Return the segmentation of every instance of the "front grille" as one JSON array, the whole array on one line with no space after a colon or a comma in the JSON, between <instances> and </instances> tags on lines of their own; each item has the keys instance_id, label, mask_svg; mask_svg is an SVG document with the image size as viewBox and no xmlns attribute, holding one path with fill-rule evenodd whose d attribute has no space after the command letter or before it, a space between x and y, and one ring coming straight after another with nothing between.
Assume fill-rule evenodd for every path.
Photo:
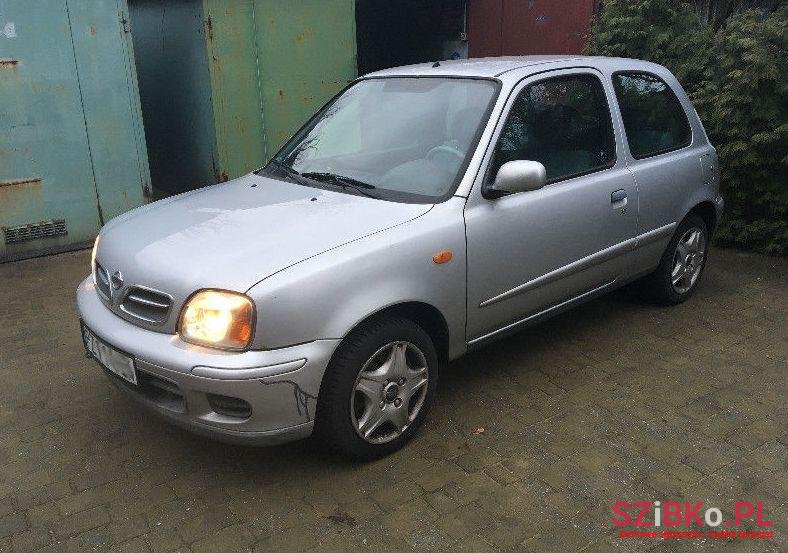
<instances>
[{"instance_id":1,"label":"front grille","mask_svg":"<svg viewBox=\"0 0 788 553\"><path fill-rule=\"evenodd\" d=\"M162 324L167 320L172 303L172 298L166 294L138 286L133 286L126 294L120 306L121 310L131 316L152 324Z\"/></svg>"},{"instance_id":2,"label":"front grille","mask_svg":"<svg viewBox=\"0 0 788 553\"><path fill-rule=\"evenodd\" d=\"M99 291L108 301L111 297L111 288L107 271L98 263L96 263L95 273L95 277L96 285Z\"/></svg>"}]
</instances>

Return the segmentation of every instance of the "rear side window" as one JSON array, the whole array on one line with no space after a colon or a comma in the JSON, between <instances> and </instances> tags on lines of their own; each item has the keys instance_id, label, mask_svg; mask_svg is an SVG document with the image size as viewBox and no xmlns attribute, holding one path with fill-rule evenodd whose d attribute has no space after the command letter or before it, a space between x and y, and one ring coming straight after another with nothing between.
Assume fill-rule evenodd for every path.
<instances>
[{"instance_id":1,"label":"rear side window","mask_svg":"<svg viewBox=\"0 0 788 553\"><path fill-rule=\"evenodd\" d=\"M528 160L541 162L545 166L548 183L611 167L615 160L615 143L607 100L601 82L595 76L585 74L549 78L527 86L517 97L503 129L494 154L490 177L494 178L499 168L506 162L517 160Z\"/></svg>"},{"instance_id":2,"label":"rear side window","mask_svg":"<svg viewBox=\"0 0 788 553\"><path fill-rule=\"evenodd\" d=\"M666 83L654 75L645 73L618 73L613 76L614 87L619 104L630 150L634 158L640 159L682 148L689 145L691 141L691 129L685 113L674 93Z\"/></svg>"}]
</instances>

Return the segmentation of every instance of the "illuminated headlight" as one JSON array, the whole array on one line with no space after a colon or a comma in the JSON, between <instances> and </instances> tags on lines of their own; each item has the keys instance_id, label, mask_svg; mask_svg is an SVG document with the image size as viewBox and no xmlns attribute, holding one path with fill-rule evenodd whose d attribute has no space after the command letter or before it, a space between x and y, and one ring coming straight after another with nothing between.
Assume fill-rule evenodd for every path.
<instances>
[{"instance_id":1,"label":"illuminated headlight","mask_svg":"<svg viewBox=\"0 0 788 553\"><path fill-rule=\"evenodd\" d=\"M252 338L255 314L253 302L243 294L217 290L203 290L194 294L186 303L182 311L179 324L179 332L182 339L191 343L228 350L242 350L247 348Z\"/></svg>"}]
</instances>

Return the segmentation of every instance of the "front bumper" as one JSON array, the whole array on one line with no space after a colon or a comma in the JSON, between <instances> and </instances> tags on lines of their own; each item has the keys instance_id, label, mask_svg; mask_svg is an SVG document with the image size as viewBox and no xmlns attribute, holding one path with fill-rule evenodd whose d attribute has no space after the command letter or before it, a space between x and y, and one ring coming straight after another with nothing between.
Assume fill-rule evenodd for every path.
<instances>
[{"instance_id":1,"label":"front bumper","mask_svg":"<svg viewBox=\"0 0 788 553\"><path fill-rule=\"evenodd\" d=\"M284 442L306 437L312 433L318 391L328 362L340 340L317 340L306 344L266 351L224 352L185 343L176 336L152 331L135 326L112 313L99 299L91 277L87 277L77 289L77 307L80 318L93 333L108 344L134 357L140 385L135 386L106 371L115 384L134 399L178 425L200 434L224 441L265 445ZM220 398L236 400L235 404L247 403L251 408L248 414L228 407Z\"/></svg>"}]
</instances>

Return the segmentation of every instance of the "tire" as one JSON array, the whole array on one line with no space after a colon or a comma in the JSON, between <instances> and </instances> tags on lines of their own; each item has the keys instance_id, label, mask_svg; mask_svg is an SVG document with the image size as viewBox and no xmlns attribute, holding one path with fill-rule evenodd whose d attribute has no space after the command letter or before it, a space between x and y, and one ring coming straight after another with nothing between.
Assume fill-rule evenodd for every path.
<instances>
[{"instance_id":1,"label":"tire","mask_svg":"<svg viewBox=\"0 0 788 553\"><path fill-rule=\"evenodd\" d=\"M434 399L438 376L438 357L432 340L423 329L410 320L400 317L383 317L365 324L352 332L340 345L328 366L322 382L317 406L315 436L336 452L360 460L369 460L387 455L403 447L413 436L423 422Z\"/></svg>"},{"instance_id":2,"label":"tire","mask_svg":"<svg viewBox=\"0 0 788 553\"><path fill-rule=\"evenodd\" d=\"M674 305L686 301L695 291L704 271L708 255L709 241L709 232L703 219L695 214L689 214L679 225L663 255L657 269L644 282L644 287L652 298L659 303L666 305ZM688 240L698 239L700 244L690 247ZM685 271L680 275L673 273L679 270L679 260ZM677 284L676 280L677 276L682 276Z\"/></svg>"}]
</instances>

